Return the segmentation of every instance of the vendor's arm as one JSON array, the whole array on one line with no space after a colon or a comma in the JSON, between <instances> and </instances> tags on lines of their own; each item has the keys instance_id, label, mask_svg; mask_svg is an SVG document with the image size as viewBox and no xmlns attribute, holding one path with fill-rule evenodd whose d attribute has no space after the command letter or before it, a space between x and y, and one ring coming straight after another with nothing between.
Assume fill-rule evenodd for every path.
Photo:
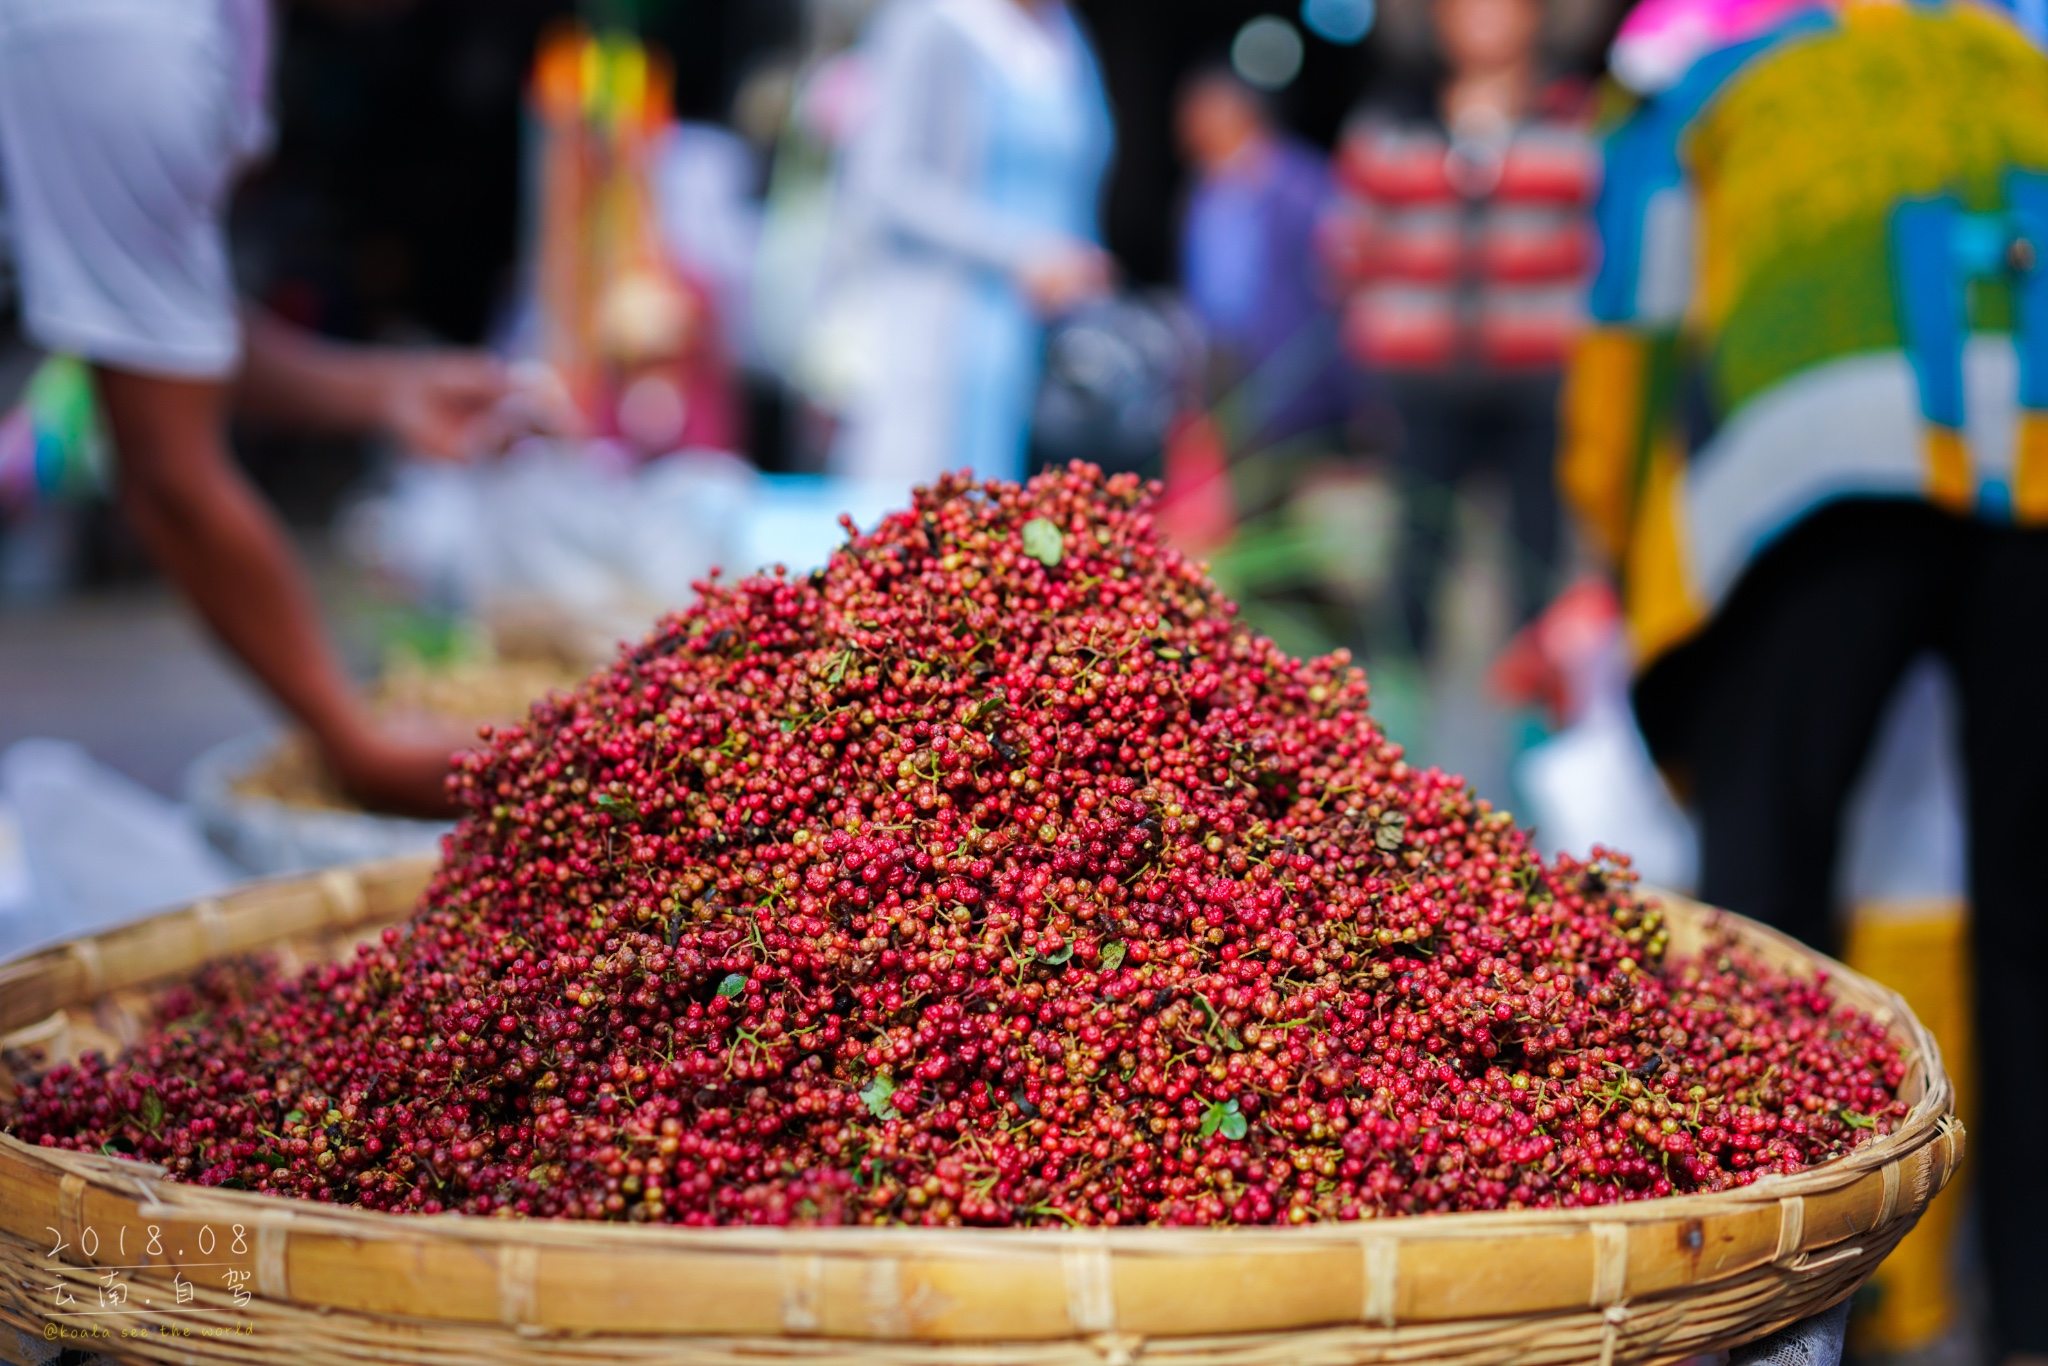
<instances>
[{"instance_id":1,"label":"vendor's arm","mask_svg":"<svg viewBox=\"0 0 2048 1366\"><path fill-rule=\"evenodd\" d=\"M245 353L223 227L244 116L237 84L223 76L222 50L241 30L203 22L192 6L127 7L112 17L99 6L43 6L0 47L0 138L26 330L42 346L91 363L116 450L118 496L152 555L230 647L318 740L340 778L358 798L389 809L432 810L448 805L442 784L451 745L407 746L385 739L372 727L320 628L311 593L282 530L229 459L224 415ZM364 383L370 372L341 363L339 353L274 334L250 374L252 405L335 427L399 427L391 383Z\"/></svg>"},{"instance_id":2,"label":"vendor's arm","mask_svg":"<svg viewBox=\"0 0 2048 1366\"><path fill-rule=\"evenodd\" d=\"M447 746L399 744L381 735L365 712L322 630L313 595L283 530L229 456L223 438L227 389L223 382L155 377L100 365L95 371L119 466L118 484L123 508L159 567L175 581L216 632L314 737L345 787L358 799L380 809L430 814L446 811Z\"/></svg>"},{"instance_id":3,"label":"vendor's arm","mask_svg":"<svg viewBox=\"0 0 2048 1366\"><path fill-rule=\"evenodd\" d=\"M410 452L441 459L468 459L495 444L494 421L509 387L504 365L478 352L357 347L333 341L296 327L261 309L244 310L244 361L232 396L238 414L294 429L389 434Z\"/></svg>"}]
</instances>

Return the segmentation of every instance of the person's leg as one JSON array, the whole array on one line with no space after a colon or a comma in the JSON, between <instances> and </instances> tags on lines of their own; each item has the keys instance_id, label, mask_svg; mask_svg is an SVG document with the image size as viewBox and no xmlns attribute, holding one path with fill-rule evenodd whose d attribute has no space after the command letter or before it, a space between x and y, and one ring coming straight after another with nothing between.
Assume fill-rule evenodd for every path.
<instances>
[{"instance_id":1,"label":"person's leg","mask_svg":"<svg viewBox=\"0 0 2048 1366\"><path fill-rule=\"evenodd\" d=\"M2048 823L2048 708L2043 708L2043 681L2048 675L2048 531L1980 527L1970 582L1957 602L1953 654L1962 702L1979 1052L1979 1122L1971 1138L1971 1158L1978 1175L1994 1333L2001 1353L2048 1356L2048 1194L2041 1163L2048 1150L2048 880L2039 857Z\"/></svg>"},{"instance_id":2,"label":"person's leg","mask_svg":"<svg viewBox=\"0 0 2048 1366\"><path fill-rule=\"evenodd\" d=\"M1525 624L1540 613L1555 592L1560 557L1561 517L1556 478L1559 378L1553 373L1539 373L1502 380L1492 409L1491 458L1502 470L1508 489L1509 570L1518 621Z\"/></svg>"},{"instance_id":3,"label":"person's leg","mask_svg":"<svg viewBox=\"0 0 2048 1366\"><path fill-rule=\"evenodd\" d=\"M1444 564L1452 549L1457 489L1469 445L1467 416L1442 379L1404 377L1388 386L1403 429L1395 469L1402 519L1394 559L1394 589L1409 643L1418 658L1426 658L1433 643L1436 599Z\"/></svg>"},{"instance_id":4,"label":"person's leg","mask_svg":"<svg viewBox=\"0 0 2048 1366\"><path fill-rule=\"evenodd\" d=\"M1833 877L1846 797L1864 761L1886 702L1909 661L1927 646L1954 589L1957 524L1921 504L1901 502L1842 503L1813 514L1757 558L1705 634L1656 666L1638 689L1638 706L1661 763L1676 760L1689 776L1702 830L1701 891L1703 899L1758 919L1825 949L1835 939Z\"/></svg>"}]
</instances>

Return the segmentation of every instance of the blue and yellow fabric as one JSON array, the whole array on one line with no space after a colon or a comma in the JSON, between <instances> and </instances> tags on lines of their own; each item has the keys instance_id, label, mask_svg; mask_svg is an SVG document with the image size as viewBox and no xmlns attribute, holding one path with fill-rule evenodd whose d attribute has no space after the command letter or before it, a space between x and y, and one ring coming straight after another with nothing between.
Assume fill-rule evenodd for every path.
<instances>
[{"instance_id":1,"label":"blue and yellow fabric","mask_svg":"<svg viewBox=\"0 0 2048 1366\"><path fill-rule=\"evenodd\" d=\"M1644 668L1702 627L1760 549L1823 504L1846 496L1919 498L1963 515L2048 526L2048 60L2010 13L1972 4L1855 3L1800 12L1767 34L1702 57L1677 85L1637 106L1610 133L1598 221L1604 256L1590 302L1595 322L1568 374L1560 477L1564 493L1620 576L1635 659ZM1851 964L1905 993L1967 1080L1970 1049L1966 908L1946 904L1856 908L1846 948ZM1863 1348L1896 1352L1925 1346L1952 1318L1951 1246L1961 1203L1950 1195L1881 1267L1855 1325Z\"/></svg>"},{"instance_id":2,"label":"blue and yellow fabric","mask_svg":"<svg viewBox=\"0 0 2048 1366\"><path fill-rule=\"evenodd\" d=\"M1675 87L1638 105L1609 135L1598 222L1604 254L1590 302L1595 326L1582 343L1568 382L1560 476L1565 493L1620 573L1637 662L1644 666L1700 628L1761 548L1824 502L1848 496L1920 497L1961 513L2048 525L2048 258L2048 125L2048 60L2006 13L1969 3L1855 3L1802 11L1765 35L1702 57Z\"/></svg>"}]
</instances>

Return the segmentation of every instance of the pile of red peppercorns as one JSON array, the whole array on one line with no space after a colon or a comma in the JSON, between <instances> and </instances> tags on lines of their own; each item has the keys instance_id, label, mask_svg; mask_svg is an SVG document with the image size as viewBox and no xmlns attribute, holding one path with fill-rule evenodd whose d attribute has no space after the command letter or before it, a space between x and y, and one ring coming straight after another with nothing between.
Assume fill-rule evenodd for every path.
<instances>
[{"instance_id":1,"label":"pile of red peppercorns","mask_svg":"<svg viewBox=\"0 0 2048 1366\"><path fill-rule=\"evenodd\" d=\"M1104 1224L1292 1223L1438 1211L1584 1205L1726 1187L1836 1157L1897 1123L1903 1061L1881 1027L1727 943L1678 962L1622 858L1544 863L1512 821L1452 777L1410 768L1368 716L1366 680L1343 656L1297 663L1243 626L1197 566L1156 540L1139 482L1078 466L1017 486L944 479L811 574L719 582L607 670L462 761L455 779L468 810L419 912L353 957L271 984L227 973L120 1061L88 1056L36 1078L0 1115L17 1135L55 1147L134 1154L184 1179L386 1210L714 1223Z\"/></svg>"}]
</instances>

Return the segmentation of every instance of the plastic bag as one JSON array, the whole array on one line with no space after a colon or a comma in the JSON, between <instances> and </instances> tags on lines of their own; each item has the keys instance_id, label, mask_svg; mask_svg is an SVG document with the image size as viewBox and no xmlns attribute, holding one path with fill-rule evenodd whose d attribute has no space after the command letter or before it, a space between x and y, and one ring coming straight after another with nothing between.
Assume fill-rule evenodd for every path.
<instances>
[{"instance_id":1,"label":"plastic bag","mask_svg":"<svg viewBox=\"0 0 2048 1366\"><path fill-rule=\"evenodd\" d=\"M1518 702L1543 704L1561 730L1524 752L1513 766L1513 783L1527 802L1539 845L1546 855L1566 852L1584 859L1594 845L1628 853L1645 882L1677 891L1691 891L1698 882L1698 838L1693 826L1665 786L1636 723L1628 696L1628 663L1618 600L1604 583L1588 579L1570 588L1514 641L1495 666L1494 688Z\"/></svg>"},{"instance_id":2,"label":"plastic bag","mask_svg":"<svg viewBox=\"0 0 2048 1366\"><path fill-rule=\"evenodd\" d=\"M1084 307L1057 322L1047 335L1045 368L1036 400L1032 432L1033 456L1040 465L1058 466L1077 459L1095 462L1110 472L1156 473L1172 424L1186 409L1201 366L1201 347L1194 325L1182 309L1167 301L1119 295Z\"/></svg>"},{"instance_id":3,"label":"plastic bag","mask_svg":"<svg viewBox=\"0 0 2048 1366\"><path fill-rule=\"evenodd\" d=\"M614 642L641 634L660 614L689 602L692 584L716 565L727 564L758 476L737 458L717 452L684 452L631 468L592 451L534 441L496 464L461 467L415 465L402 470L390 490L353 510L346 535L355 555L407 584L422 601L438 609L475 617L551 618L575 630L581 650L593 659L605 657Z\"/></svg>"},{"instance_id":4,"label":"plastic bag","mask_svg":"<svg viewBox=\"0 0 2048 1366\"><path fill-rule=\"evenodd\" d=\"M248 872L268 876L436 852L442 836L454 828L451 823L295 805L235 791L235 782L255 768L280 740L274 732L264 732L239 737L205 751L186 771L183 788L191 810L208 840Z\"/></svg>"},{"instance_id":5,"label":"plastic bag","mask_svg":"<svg viewBox=\"0 0 2048 1366\"><path fill-rule=\"evenodd\" d=\"M43 359L28 380L18 405L0 417L0 511L17 513L41 503L69 502L104 494L108 488L110 463L104 423L100 415L89 368L75 357L57 355Z\"/></svg>"},{"instance_id":6,"label":"plastic bag","mask_svg":"<svg viewBox=\"0 0 2048 1366\"><path fill-rule=\"evenodd\" d=\"M1644 881L1680 892L1696 887L1698 871L1697 839L1690 821L1674 802L1659 775L1624 698L1592 705L1572 725L1526 752L1515 766L1515 783L1532 805L1531 815L1544 853L1567 852L1584 859L1594 844L1629 853Z\"/></svg>"},{"instance_id":7,"label":"plastic bag","mask_svg":"<svg viewBox=\"0 0 2048 1366\"><path fill-rule=\"evenodd\" d=\"M494 466L418 466L403 470L389 492L360 506L351 516L348 537L355 555L405 582L428 606L486 620L553 623L559 634L573 630L586 658L602 659L618 640L639 637L662 614L692 602L696 583L715 565L737 576L780 562L796 575L822 565L845 539L841 513L868 527L908 501L901 483L851 481L818 476L759 474L733 457L713 452L685 452L627 470L562 446L535 443Z\"/></svg>"},{"instance_id":8,"label":"plastic bag","mask_svg":"<svg viewBox=\"0 0 2048 1366\"><path fill-rule=\"evenodd\" d=\"M0 953L11 954L38 945L97 932L161 909L219 892L241 878L238 870L208 845L192 813L96 761L76 744L46 739L21 740L0 756L0 798L12 813L27 874L25 896L0 909Z\"/></svg>"}]
</instances>

